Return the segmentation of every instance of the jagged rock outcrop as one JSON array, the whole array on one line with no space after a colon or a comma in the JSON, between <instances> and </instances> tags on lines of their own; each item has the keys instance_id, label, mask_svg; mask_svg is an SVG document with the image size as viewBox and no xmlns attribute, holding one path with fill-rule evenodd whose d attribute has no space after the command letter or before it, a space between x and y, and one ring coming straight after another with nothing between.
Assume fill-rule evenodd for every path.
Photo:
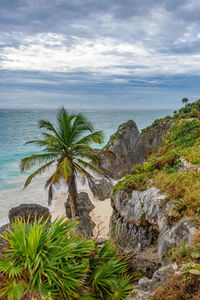
<instances>
[{"instance_id":1,"label":"jagged rock outcrop","mask_svg":"<svg viewBox=\"0 0 200 300\"><path fill-rule=\"evenodd\" d=\"M87 193L86 192L82 192L77 194L77 219L79 222L79 224L77 226L78 232L82 235L87 236L85 237L91 238L93 235L93 230L95 226L95 224L92 220L89 214L94 208L94 206L91 201ZM70 202L68 197L66 204L65 202L66 217L70 218L72 217L71 213Z\"/></svg>"},{"instance_id":2,"label":"jagged rock outcrop","mask_svg":"<svg viewBox=\"0 0 200 300\"><path fill-rule=\"evenodd\" d=\"M117 131L110 139L106 147L110 151L116 156L114 157L107 154L100 154L100 167L104 169L111 177L118 179L122 177L126 174L131 171L133 165L140 163L144 161L143 147L139 132L136 123L131 120L126 123L120 125Z\"/></svg>"},{"instance_id":3,"label":"jagged rock outcrop","mask_svg":"<svg viewBox=\"0 0 200 300\"><path fill-rule=\"evenodd\" d=\"M51 215L48 208L40 205L34 204L22 204L18 206L13 208L9 211L9 217L10 223L15 222L15 220L18 218L22 218L26 223L28 219L30 223L33 223L35 219L38 220L42 218L45 221L47 218L50 223L51 221Z\"/></svg>"},{"instance_id":4,"label":"jagged rock outcrop","mask_svg":"<svg viewBox=\"0 0 200 300\"><path fill-rule=\"evenodd\" d=\"M144 157L146 158L153 153L156 153L159 147L162 146L163 142L163 133L171 127L172 121L170 120L166 121L163 121L150 127L145 132L140 135L143 147Z\"/></svg>"},{"instance_id":5,"label":"jagged rock outcrop","mask_svg":"<svg viewBox=\"0 0 200 300\"><path fill-rule=\"evenodd\" d=\"M135 190L129 193L124 191L119 191L117 194L112 196L111 201L113 208L113 213L110 222L110 233L111 237L120 247L126 251L134 250L140 252L145 248L149 247L157 240L160 230L166 226L167 222L166 215L171 206L167 205L160 207L160 205L165 197L158 189L153 187L143 191L139 191Z\"/></svg>"},{"instance_id":6,"label":"jagged rock outcrop","mask_svg":"<svg viewBox=\"0 0 200 300\"><path fill-rule=\"evenodd\" d=\"M196 226L193 220L189 218L180 220L177 224L173 225L174 217L174 211L176 215L177 204L173 202L167 202L165 205L161 205L166 197L156 188L153 187L143 191L134 190L131 192L119 191L117 194L112 196L111 201L113 207L113 211L110 222L110 236L115 241L119 248L125 251L135 251L140 252L144 249L149 247L154 244L157 239L158 241L158 255L161 260L163 255L167 254L168 250L178 245L182 241L186 243L190 243L196 231Z\"/></svg>"},{"instance_id":7,"label":"jagged rock outcrop","mask_svg":"<svg viewBox=\"0 0 200 300\"><path fill-rule=\"evenodd\" d=\"M163 255L167 255L169 250L177 246L180 242L184 242L186 244L192 242L194 235L197 234L197 226L192 218L182 218L177 224L160 234L160 235L158 239L158 254L161 259Z\"/></svg>"},{"instance_id":8,"label":"jagged rock outcrop","mask_svg":"<svg viewBox=\"0 0 200 300\"><path fill-rule=\"evenodd\" d=\"M126 298L126 300L145 300L150 298L154 293L155 288L156 288L161 285L168 279L170 275L174 273L177 269L178 268L176 264L171 264L162 267L156 271L155 272L153 275L152 279L147 279L149 278L144 277L140 279L137 285L134 289L137 291L135 295L131 295Z\"/></svg>"},{"instance_id":9,"label":"jagged rock outcrop","mask_svg":"<svg viewBox=\"0 0 200 300\"><path fill-rule=\"evenodd\" d=\"M110 221L110 236L115 243L116 243L117 247L125 252L129 252L134 250L136 252L140 252L145 248L150 247L157 240L158 236L158 232L151 224L147 224L144 226L138 226L130 222L126 221L126 219L120 216L120 215L114 208Z\"/></svg>"},{"instance_id":10,"label":"jagged rock outcrop","mask_svg":"<svg viewBox=\"0 0 200 300\"><path fill-rule=\"evenodd\" d=\"M104 200L111 197L113 185L111 181L106 180L106 179L103 178L95 182L95 187L91 187L93 188L91 189L94 196L96 198L99 200Z\"/></svg>"}]
</instances>

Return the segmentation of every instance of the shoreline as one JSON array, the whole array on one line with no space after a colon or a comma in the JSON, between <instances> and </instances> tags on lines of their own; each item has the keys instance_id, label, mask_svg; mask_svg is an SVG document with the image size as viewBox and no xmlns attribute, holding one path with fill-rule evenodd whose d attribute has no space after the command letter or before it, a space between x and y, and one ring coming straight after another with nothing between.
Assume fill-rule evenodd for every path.
<instances>
[{"instance_id":1,"label":"shoreline","mask_svg":"<svg viewBox=\"0 0 200 300\"><path fill-rule=\"evenodd\" d=\"M92 219L92 220L96 225L94 229L94 237L97 238L102 238L106 239L108 238L110 217L112 213L112 208L110 202L110 198L106 199L102 201L95 198L92 193L91 191L84 189L79 189L78 193L82 192L86 192L88 195L92 203L94 204L95 208L91 211L90 215ZM54 220L57 218L65 217L65 209L64 204L66 201L68 193L63 192L58 195L54 197L53 202L54 208L52 212L51 210L52 220Z\"/></svg>"}]
</instances>

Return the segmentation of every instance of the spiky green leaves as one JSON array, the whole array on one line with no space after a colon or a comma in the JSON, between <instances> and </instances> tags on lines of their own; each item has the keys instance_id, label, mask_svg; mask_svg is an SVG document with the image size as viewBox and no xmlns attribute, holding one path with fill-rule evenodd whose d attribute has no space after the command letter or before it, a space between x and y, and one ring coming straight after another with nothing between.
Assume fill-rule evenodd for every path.
<instances>
[{"instance_id":1,"label":"spiky green leaves","mask_svg":"<svg viewBox=\"0 0 200 300\"><path fill-rule=\"evenodd\" d=\"M126 274L126 263L123 258L117 255L115 250L108 241L100 250L95 247L94 241L90 240L81 239L71 232L71 230L75 224L70 221L62 219L48 224L47 221L43 222L35 220L33 224L25 223L21 220L16 221L13 225L13 230L10 230L3 236L7 243L7 248L0 259L0 297L10 300L22 299L22 297L37 295L41 298L43 296L53 300L76 299L125 299L131 289L130 281Z\"/></svg>"}]
</instances>

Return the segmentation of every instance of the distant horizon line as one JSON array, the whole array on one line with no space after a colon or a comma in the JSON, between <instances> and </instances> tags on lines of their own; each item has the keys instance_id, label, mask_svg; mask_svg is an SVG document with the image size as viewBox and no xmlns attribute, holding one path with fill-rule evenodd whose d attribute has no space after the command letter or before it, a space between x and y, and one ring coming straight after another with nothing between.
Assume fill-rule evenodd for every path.
<instances>
[{"instance_id":1,"label":"distant horizon line","mask_svg":"<svg viewBox=\"0 0 200 300\"><path fill-rule=\"evenodd\" d=\"M0 110L50 110L55 111L53 110L58 110L63 107L67 110L73 110L90 111L98 111L96 110L103 111L110 110L114 111L127 110L175 110L180 108L174 107L163 107L142 108L135 108L131 107L123 108L111 108L113 107L107 108L80 108L73 108L65 107L64 105L56 108L51 108L45 107L47 108L35 107L36 108L32 107L29 108L25 107L18 108L12 107L14 108L6 107L0 107Z\"/></svg>"}]
</instances>

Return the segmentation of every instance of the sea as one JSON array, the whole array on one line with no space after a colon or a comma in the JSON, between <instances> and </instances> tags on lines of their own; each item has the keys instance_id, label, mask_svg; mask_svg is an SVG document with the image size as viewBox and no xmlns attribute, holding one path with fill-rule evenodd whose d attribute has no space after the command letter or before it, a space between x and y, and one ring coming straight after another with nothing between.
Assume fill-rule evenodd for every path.
<instances>
[{"instance_id":1,"label":"sea","mask_svg":"<svg viewBox=\"0 0 200 300\"><path fill-rule=\"evenodd\" d=\"M38 122L40 119L51 120L55 125L56 119L56 110L28 109L21 110L13 109L0 109L0 226L4 224L8 223L8 212L12 207L17 206L23 203L35 203L47 206L47 191L44 190L44 183L51 171L51 170L32 181L31 185L25 190L23 188L24 183L29 173L21 173L19 168L21 159L31 155L42 151L32 144L25 145L26 142L35 139L39 139L41 136L41 131L38 126ZM104 110L74 110L69 112L77 113L81 112L92 122L96 130L103 130L105 137L105 145L110 137L117 129L120 124L130 120L135 120L139 130L151 124L155 119L163 117L167 115L172 115L172 109L136 110L132 109L126 110ZM66 191L66 187L62 186L58 193L58 194ZM53 202L49 210L54 210L54 204ZM82 183L78 184L80 188Z\"/></svg>"}]
</instances>

